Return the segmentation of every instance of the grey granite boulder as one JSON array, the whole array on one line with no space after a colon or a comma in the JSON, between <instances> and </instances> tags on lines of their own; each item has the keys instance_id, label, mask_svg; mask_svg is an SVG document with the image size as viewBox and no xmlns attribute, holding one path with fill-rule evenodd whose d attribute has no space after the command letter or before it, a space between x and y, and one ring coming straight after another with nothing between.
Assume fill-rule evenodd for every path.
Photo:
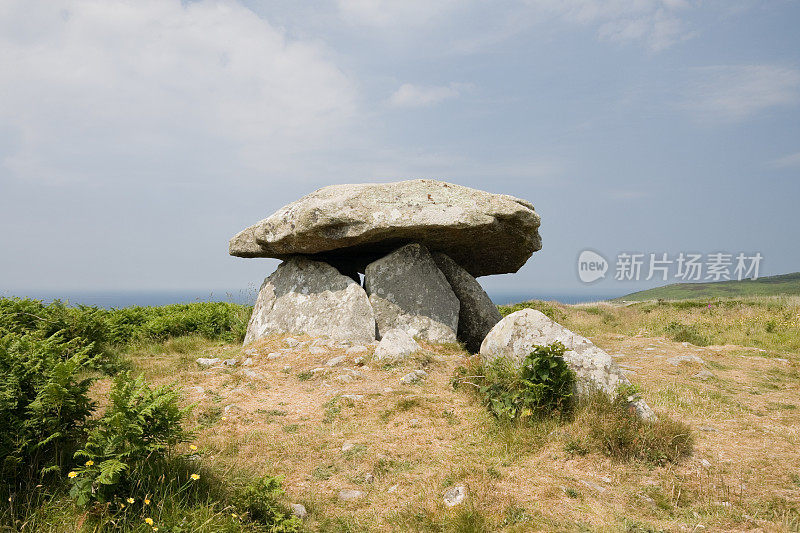
<instances>
[{"instance_id":1,"label":"grey granite boulder","mask_svg":"<svg viewBox=\"0 0 800 533\"><path fill-rule=\"evenodd\" d=\"M475 278L444 253L432 253L435 262L446 278L460 303L457 337L465 346L467 350L473 353L478 353L483 340L488 333L502 318L497 308Z\"/></svg>"},{"instance_id":2,"label":"grey granite boulder","mask_svg":"<svg viewBox=\"0 0 800 533\"><path fill-rule=\"evenodd\" d=\"M375 314L379 337L394 328L402 329L412 336L431 342L455 342L459 312L459 302L446 278L437 266L426 247L415 243L406 245L367 266L364 281L366 291Z\"/></svg>"},{"instance_id":3,"label":"grey granite boulder","mask_svg":"<svg viewBox=\"0 0 800 533\"><path fill-rule=\"evenodd\" d=\"M383 334L381 340L375 349L373 358L377 361L386 362L395 362L406 358L417 351L421 349L420 345L404 330L400 328L394 328Z\"/></svg>"},{"instance_id":4,"label":"grey granite boulder","mask_svg":"<svg viewBox=\"0 0 800 533\"><path fill-rule=\"evenodd\" d=\"M244 343L247 344L268 335L278 333L304 333L314 336L326 336L336 339L367 343L375 340L375 318L365 290L351 278L341 274L334 268L326 263L297 257L285 260L263 283L249 322Z\"/></svg>"},{"instance_id":5,"label":"grey granite boulder","mask_svg":"<svg viewBox=\"0 0 800 533\"><path fill-rule=\"evenodd\" d=\"M596 346L589 340L574 333L550 319L541 312L531 309L524 309L507 315L491 330L482 343L480 353L483 360L489 362L499 358L506 358L519 365L536 345L548 345L557 341L562 343L565 347L564 359L576 373L578 394L584 394L598 390L610 395L615 395L619 386L631 384L610 355ZM643 400L631 396L628 400L639 416L644 419L655 419L655 414Z\"/></svg>"},{"instance_id":6,"label":"grey granite boulder","mask_svg":"<svg viewBox=\"0 0 800 533\"><path fill-rule=\"evenodd\" d=\"M418 179L393 183L336 185L325 187L283 207L267 218L245 229L230 240L229 254L241 257L270 257L285 259L295 254L312 255L333 265L348 276L354 277L354 271L363 272L366 265L406 243L419 242L431 250L444 252L474 276L516 272L542 244L538 231L540 219L529 202L511 196L491 193L435 180Z\"/></svg>"}]
</instances>

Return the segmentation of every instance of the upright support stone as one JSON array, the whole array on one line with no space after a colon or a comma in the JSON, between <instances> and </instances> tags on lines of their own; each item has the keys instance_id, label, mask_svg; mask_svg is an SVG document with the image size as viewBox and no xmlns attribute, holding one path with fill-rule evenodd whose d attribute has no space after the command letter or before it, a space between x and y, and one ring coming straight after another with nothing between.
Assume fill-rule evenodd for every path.
<instances>
[{"instance_id":1,"label":"upright support stone","mask_svg":"<svg viewBox=\"0 0 800 533\"><path fill-rule=\"evenodd\" d=\"M468 351L475 353L479 352L482 341L489 332L502 318L497 308L475 278L448 256L442 253L434 253L432 256L437 265L445 276L460 303L457 336Z\"/></svg>"},{"instance_id":2,"label":"upright support stone","mask_svg":"<svg viewBox=\"0 0 800 533\"><path fill-rule=\"evenodd\" d=\"M452 342L457 340L456 332L458 327L459 302L446 278L437 266L427 248L419 244L408 244L366 266L365 287L374 311L379 336L394 328L401 328L411 335L432 342Z\"/></svg>"},{"instance_id":3,"label":"upright support stone","mask_svg":"<svg viewBox=\"0 0 800 533\"><path fill-rule=\"evenodd\" d=\"M265 336L278 333L306 333L313 336L327 336L335 339L366 343L375 340L375 323L374 314L366 293L362 287L351 278L341 274L332 266L320 261L314 261L301 257L293 257L285 261L263 283L248 325L244 343L247 344Z\"/></svg>"}]
</instances>

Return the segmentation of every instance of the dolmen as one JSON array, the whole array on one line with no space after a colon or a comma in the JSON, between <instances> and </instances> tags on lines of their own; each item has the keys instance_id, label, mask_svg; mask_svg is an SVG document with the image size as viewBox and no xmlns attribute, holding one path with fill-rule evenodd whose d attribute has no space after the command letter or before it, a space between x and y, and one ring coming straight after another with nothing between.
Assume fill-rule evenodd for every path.
<instances>
[{"instance_id":1,"label":"dolmen","mask_svg":"<svg viewBox=\"0 0 800 533\"><path fill-rule=\"evenodd\" d=\"M261 286L245 338L245 344L279 332L298 332L363 343L380 339L388 331L399 327L418 339L436 343L459 342L475 354L486 335L502 317L475 277L516 272L541 245L539 233L540 217L529 202L507 195L495 194L436 180L419 179L392 183L333 185L318 190L282 208L269 217L241 231L230 240L229 253L234 256L279 258L283 261Z\"/></svg>"},{"instance_id":2,"label":"dolmen","mask_svg":"<svg viewBox=\"0 0 800 533\"><path fill-rule=\"evenodd\" d=\"M390 183L327 186L303 197L235 235L228 244L231 256L279 258L283 262L262 283L246 332L244 344L278 333L302 333L365 345L385 338L373 356L390 361L419 347L415 339L435 343L461 342L470 353L479 353L486 362L502 357L521 362L534 346L560 341L566 348L564 359L576 373L578 393L599 390L611 395L628 381L611 357L588 340L569 331L537 311L525 309L503 318L476 278L482 276L517 272L541 245L539 216L529 202L508 195L494 194L441 181L422 179ZM629 405L645 420L656 416L643 400L631 396Z\"/></svg>"}]
</instances>

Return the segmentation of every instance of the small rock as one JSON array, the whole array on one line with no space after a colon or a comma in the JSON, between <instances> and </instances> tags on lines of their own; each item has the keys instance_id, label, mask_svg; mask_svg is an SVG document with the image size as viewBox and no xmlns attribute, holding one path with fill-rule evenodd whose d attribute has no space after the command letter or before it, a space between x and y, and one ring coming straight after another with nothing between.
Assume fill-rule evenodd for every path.
<instances>
[{"instance_id":1,"label":"small rock","mask_svg":"<svg viewBox=\"0 0 800 533\"><path fill-rule=\"evenodd\" d=\"M364 395L354 394L344 394L340 396L342 398L350 400L355 401L363 399Z\"/></svg>"},{"instance_id":2,"label":"small rock","mask_svg":"<svg viewBox=\"0 0 800 533\"><path fill-rule=\"evenodd\" d=\"M443 500L444 504L448 507L452 507L459 504L463 502L466 496L466 487L463 485L455 485L446 491L443 496Z\"/></svg>"},{"instance_id":3,"label":"small rock","mask_svg":"<svg viewBox=\"0 0 800 533\"><path fill-rule=\"evenodd\" d=\"M705 432L717 432L717 429L711 426L705 425L700 425L702 426L698 426L698 429Z\"/></svg>"},{"instance_id":4,"label":"small rock","mask_svg":"<svg viewBox=\"0 0 800 533\"><path fill-rule=\"evenodd\" d=\"M694 378L696 378L705 381L716 377L713 373L707 370L703 370L692 376Z\"/></svg>"},{"instance_id":5,"label":"small rock","mask_svg":"<svg viewBox=\"0 0 800 533\"><path fill-rule=\"evenodd\" d=\"M368 349L364 346L360 345L356 345L351 347L346 350L346 354L351 355L362 354L367 353Z\"/></svg>"},{"instance_id":6,"label":"small rock","mask_svg":"<svg viewBox=\"0 0 800 533\"><path fill-rule=\"evenodd\" d=\"M352 489L341 489L338 494L338 498L343 501L349 501L357 499L363 497L363 492L358 490Z\"/></svg>"},{"instance_id":7,"label":"small rock","mask_svg":"<svg viewBox=\"0 0 800 533\"><path fill-rule=\"evenodd\" d=\"M253 363L253 359L250 357L249 357L245 359L242 364L244 366L251 366Z\"/></svg>"},{"instance_id":8,"label":"small rock","mask_svg":"<svg viewBox=\"0 0 800 533\"><path fill-rule=\"evenodd\" d=\"M234 404L230 404L225 406L223 410L225 415L227 415L233 412L240 412L243 410L238 405Z\"/></svg>"},{"instance_id":9,"label":"small rock","mask_svg":"<svg viewBox=\"0 0 800 533\"><path fill-rule=\"evenodd\" d=\"M331 367L335 366L344 361L345 361L346 357L346 356L342 355L340 356L334 357L327 361L326 365L330 367Z\"/></svg>"},{"instance_id":10,"label":"small rock","mask_svg":"<svg viewBox=\"0 0 800 533\"><path fill-rule=\"evenodd\" d=\"M288 365L286 366L284 366L282 370L285 373L287 373L291 371L292 369L292 367Z\"/></svg>"},{"instance_id":11,"label":"small rock","mask_svg":"<svg viewBox=\"0 0 800 533\"><path fill-rule=\"evenodd\" d=\"M287 337L284 341L284 342L287 346L292 348L297 346L300 344L300 340L297 339L292 337Z\"/></svg>"},{"instance_id":12,"label":"small rock","mask_svg":"<svg viewBox=\"0 0 800 533\"><path fill-rule=\"evenodd\" d=\"M392 493L396 492L399 486L396 484L388 488L387 491L388 493Z\"/></svg>"},{"instance_id":13,"label":"small rock","mask_svg":"<svg viewBox=\"0 0 800 533\"><path fill-rule=\"evenodd\" d=\"M311 373L315 375L320 373L324 373L323 374L328 372L328 368L323 367L319 367L311 370Z\"/></svg>"},{"instance_id":14,"label":"small rock","mask_svg":"<svg viewBox=\"0 0 800 533\"><path fill-rule=\"evenodd\" d=\"M404 329L398 328L394 328L384 333L374 353L374 358L376 361L395 362L406 358L415 352L421 349L420 345Z\"/></svg>"},{"instance_id":15,"label":"small rock","mask_svg":"<svg viewBox=\"0 0 800 533\"><path fill-rule=\"evenodd\" d=\"M354 357L353 361L355 365L359 366L363 365L363 364L365 360L364 356Z\"/></svg>"},{"instance_id":16,"label":"small rock","mask_svg":"<svg viewBox=\"0 0 800 533\"><path fill-rule=\"evenodd\" d=\"M195 361L202 366L211 366L220 363L221 360L218 358L199 358Z\"/></svg>"},{"instance_id":17,"label":"small rock","mask_svg":"<svg viewBox=\"0 0 800 533\"><path fill-rule=\"evenodd\" d=\"M232 366L236 366L238 362L236 358L231 358L223 361L222 360L222 365L225 366L231 367Z\"/></svg>"},{"instance_id":18,"label":"small rock","mask_svg":"<svg viewBox=\"0 0 800 533\"><path fill-rule=\"evenodd\" d=\"M709 461L704 458L703 457L700 461L700 463L703 467L708 468L712 465L711 464Z\"/></svg>"},{"instance_id":19,"label":"small rock","mask_svg":"<svg viewBox=\"0 0 800 533\"><path fill-rule=\"evenodd\" d=\"M293 515L297 517L302 519L306 517L307 513L306 508L301 504L293 503L289 505Z\"/></svg>"},{"instance_id":20,"label":"small rock","mask_svg":"<svg viewBox=\"0 0 800 533\"><path fill-rule=\"evenodd\" d=\"M668 359L667 358L667 362L674 366L678 366L683 363L693 363L702 365L706 364L704 360L698 356L694 355L684 355L682 356L675 356Z\"/></svg>"},{"instance_id":21,"label":"small rock","mask_svg":"<svg viewBox=\"0 0 800 533\"><path fill-rule=\"evenodd\" d=\"M355 379L354 377L348 374L341 374L343 375L336 376L334 379L342 383L352 383Z\"/></svg>"},{"instance_id":22,"label":"small rock","mask_svg":"<svg viewBox=\"0 0 800 533\"><path fill-rule=\"evenodd\" d=\"M261 376L260 374L252 370L248 369L242 369L242 374L248 377L253 378L260 378Z\"/></svg>"},{"instance_id":23,"label":"small rock","mask_svg":"<svg viewBox=\"0 0 800 533\"><path fill-rule=\"evenodd\" d=\"M364 479L365 483L370 484L372 484L374 481L374 475L370 473L366 473L364 477Z\"/></svg>"},{"instance_id":24,"label":"small rock","mask_svg":"<svg viewBox=\"0 0 800 533\"><path fill-rule=\"evenodd\" d=\"M341 448L341 452L344 453L349 451L355 447L355 443L354 443L350 441L346 441L342 446Z\"/></svg>"},{"instance_id":25,"label":"small rock","mask_svg":"<svg viewBox=\"0 0 800 533\"><path fill-rule=\"evenodd\" d=\"M276 352L272 352L267 355L267 359L269 360L273 360L281 357L285 354L277 352Z\"/></svg>"},{"instance_id":26,"label":"small rock","mask_svg":"<svg viewBox=\"0 0 800 533\"><path fill-rule=\"evenodd\" d=\"M423 370L419 369L411 372L403 376L400 380L403 384L411 384L417 382L421 379L425 378L428 374Z\"/></svg>"}]
</instances>

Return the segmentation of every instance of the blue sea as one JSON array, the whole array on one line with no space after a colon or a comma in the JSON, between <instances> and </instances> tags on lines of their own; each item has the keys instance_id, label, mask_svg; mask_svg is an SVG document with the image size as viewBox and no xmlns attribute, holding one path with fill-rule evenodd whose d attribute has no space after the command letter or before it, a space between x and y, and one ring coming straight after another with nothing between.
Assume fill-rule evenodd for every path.
<instances>
[{"instance_id":1,"label":"blue sea","mask_svg":"<svg viewBox=\"0 0 800 533\"><path fill-rule=\"evenodd\" d=\"M27 297L49 302L58 299L71 305L83 305L107 308L119 308L133 306L158 306L179 303L218 301L253 305L257 293L252 289L230 289L211 291L169 291L165 290L157 291L39 291L35 290L21 291L0 291L0 297ZM591 292L559 293L550 293L542 291L531 290L527 291L488 291L495 304L502 305L535 299L561 302L567 304L601 301L621 296L624 292L607 293Z\"/></svg>"}]
</instances>

